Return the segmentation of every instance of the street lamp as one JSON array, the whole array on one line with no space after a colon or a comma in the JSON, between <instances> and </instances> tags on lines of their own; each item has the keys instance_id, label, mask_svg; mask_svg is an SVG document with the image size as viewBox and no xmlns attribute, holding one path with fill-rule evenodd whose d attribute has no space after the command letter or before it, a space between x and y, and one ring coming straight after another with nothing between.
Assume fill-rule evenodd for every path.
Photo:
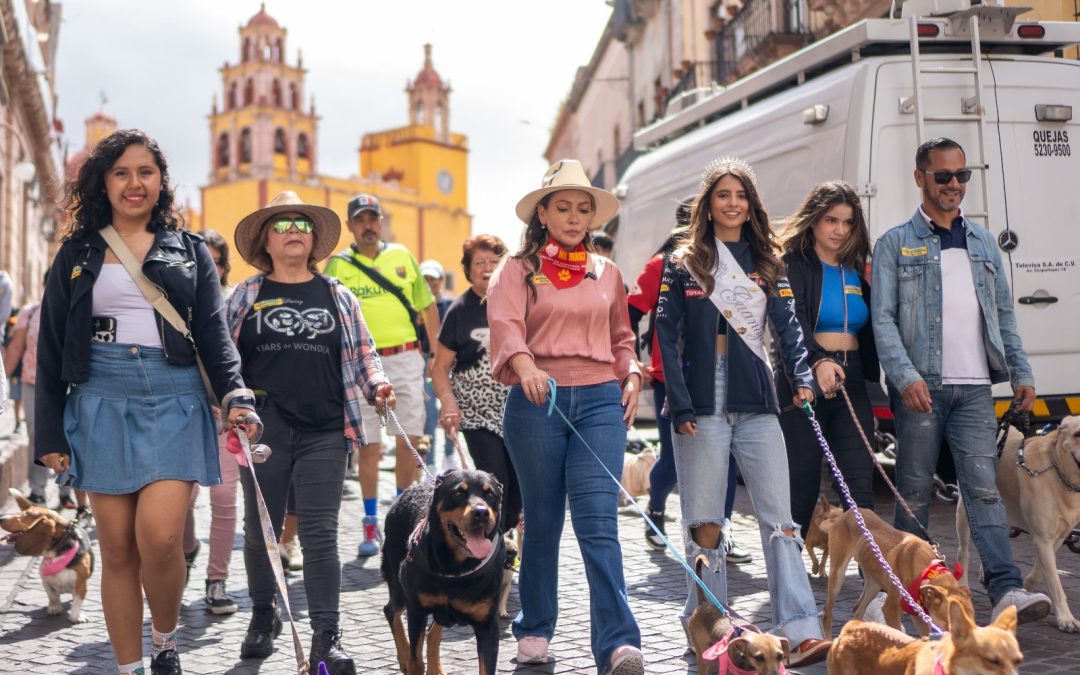
<instances>
[{"instance_id":1,"label":"street lamp","mask_svg":"<svg viewBox=\"0 0 1080 675\"><path fill-rule=\"evenodd\" d=\"M19 144L25 159L16 162L13 168L13 174L20 182L27 183L31 182L34 178L36 174L36 167L33 162L25 158L28 154L26 141L19 130L11 124L0 120L0 126L8 129L13 133Z\"/></svg>"}]
</instances>

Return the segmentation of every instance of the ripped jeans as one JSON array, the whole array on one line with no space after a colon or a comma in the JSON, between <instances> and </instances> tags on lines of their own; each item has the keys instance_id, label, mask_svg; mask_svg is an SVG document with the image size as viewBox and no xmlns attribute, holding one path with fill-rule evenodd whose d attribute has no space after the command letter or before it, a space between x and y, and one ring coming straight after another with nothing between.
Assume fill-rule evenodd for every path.
<instances>
[{"instance_id":1,"label":"ripped jeans","mask_svg":"<svg viewBox=\"0 0 1080 675\"><path fill-rule=\"evenodd\" d=\"M965 505L973 539L985 571L988 593L993 605L1007 592L1022 585L1019 568L1014 564L1009 541L1006 510L996 484L997 451L996 446L996 418L990 385L944 385L939 389L930 389L933 413L921 413L904 407L899 393L891 391L891 403L895 416L898 443L896 465L897 488L917 518L927 527L934 474L943 438L948 441L955 463L959 486ZM918 534L917 526L898 505L894 514L894 524L899 529Z\"/></svg>"},{"instance_id":2,"label":"ripped jeans","mask_svg":"<svg viewBox=\"0 0 1080 675\"><path fill-rule=\"evenodd\" d=\"M696 437L676 433L673 438L687 560L692 563L699 554L705 554L711 568L703 574L705 583L722 603L727 603L726 570L722 544L716 548L707 548L694 543L689 527L710 523L723 524L729 457L734 453L748 490L759 526L766 566L773 625L771 632L784 637L794 646L806 639L823 637L818 611L801 556L802 540L790 512L790 494L785 444L777 416L764 413L722 413L726 397L726 366L724 357L718 357L715 376L717 414L698 417ZM688 596L682 615L684 619L689 617L697 603L696 584L688 577ZM793 537L783 533L790 527Z\"/></svg>"}]
</instances>

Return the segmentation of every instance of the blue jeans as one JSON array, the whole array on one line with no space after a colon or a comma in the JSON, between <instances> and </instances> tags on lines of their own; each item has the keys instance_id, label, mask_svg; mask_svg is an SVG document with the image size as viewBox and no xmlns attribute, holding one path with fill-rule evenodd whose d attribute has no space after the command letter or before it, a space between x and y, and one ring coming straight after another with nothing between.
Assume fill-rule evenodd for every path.
<instances>
[{"instance_id":1,"label":"blue jeans","mask_svg":"<svg viewBox=\"0 0 1080 675\"><path fill-rule=\"evenodd\" d=\"M527 636L553 637L558 613L558 559L567 498L589 585L592 653L600 673L607 669L613 650L622 645L640 646L640 632L628 604L618 532L617 512L619 488L589 450L590 446L614 477L621 477L626 437L620 386L615 381L594 385L557 388L556 403L585 440L584 444L557 414L547 417L547 407L530 404L519 385L510 389L504 415L504 437L520 482L525 520L523 549L519 580L521 610L511 626L517 640Z\"/></svg>"},{"instance_id":2,"label":"blue jeans","mask_svg":"<svg viewBox=\"0 0 1080 675\"><path fill-rule=\"evenodd\" d=\"M654 408L656 416L660 447L660 453L649 474L650 485L649 490L649 509L655 512L664 512L667 499L677 484L677 474L675 466L671 419L661 414L666 396L666 387L664 382L654 379L652 385ZM728 476L728 490L725 505L725 517L730 519L733 509L737 477L737 465L733 454L730 461Z\"/></svg>"},{"instance_id":3,"label":"blue jeans","mask_svg":"<svg viewBox=\"0 0 1080 675\"><path fill-rule=\"evenodd\" d=\"M772 632L787 638L793 646L806 639L823 637L818 611L801 556L802 546L798 525L794 524L791 515L786 450L777 415L762 413L727 413L722 410L726 400L726 359L718 356L715 377L715 399L718 413L697 418L697 435L675 434L674 444L682 510L682 522L687 560L692 560L704 553L711 567L704 575L704 582L722 603L727 603L726 569L721 540L715 549L698 545L691 536L691 528L710 523L722 524L731 453L736 456L758 521L767 572L770 601L774 624ZM688 618L696 605L697 597L692 580L688 577L689 595L681 617ZM783 533L787 528L793 531L792 537Z\"/></svg>"},{"instance_id":4,"label":"blue jeans","mask_svg":"<svg viewBox=\"0 0 1080 675\"><path fill-rule=\"evenodd\" d=\"M891 391L898 446L896 465L897 488L918 520L927 527L934 472L943 438L947 439L954 459L960 491L965 505L973 539L982 561L989 595L993 604L1008 591L1022 586L1020 571L1013 561L1009 543L1006 510L996 485L996 419L990 385L944 385L938 389L930 389L933 413L914 412L903 405L899 392ZM918 534L918 527L898 505L894 513L894 524L899 529Z\"/></svg>"}]
</instances>

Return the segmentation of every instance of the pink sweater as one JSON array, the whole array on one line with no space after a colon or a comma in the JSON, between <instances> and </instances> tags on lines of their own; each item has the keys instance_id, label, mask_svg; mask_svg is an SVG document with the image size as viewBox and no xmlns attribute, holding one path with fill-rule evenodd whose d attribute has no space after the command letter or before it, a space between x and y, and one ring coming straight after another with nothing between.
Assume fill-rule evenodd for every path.
<instances>
[{"instance_id":1,"label":"pink sweater","mask_svg":"<svg viewBox=\"0 0 1080 675\"><path fill-rule=\"evenodd\" d=\"M521 260L509 259L492 275L487 296L487 313L490 330L490 347L493 375L497 381L507 385L521 384L511 364L512 357L525 353L561 386L582 386L617 380L621 382L631 373L640 373L634 348L634 336L630 328L626 293L619 269L608 259L591 255L597 280L586 278L574 287L559 290L549 283L536 283L537 297L534 301L526 282L526 268Z\"/></svg>"}]
</instances>

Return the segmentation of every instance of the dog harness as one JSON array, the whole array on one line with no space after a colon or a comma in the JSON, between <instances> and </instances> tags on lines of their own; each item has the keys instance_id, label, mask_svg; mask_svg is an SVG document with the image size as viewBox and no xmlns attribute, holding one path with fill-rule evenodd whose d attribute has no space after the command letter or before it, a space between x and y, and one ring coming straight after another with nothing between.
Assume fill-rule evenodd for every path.
<instances>
[{"instance_id":1,"label":"dog harness","mask_svg":"<svg viewBox=\"0 0 1080 675\"><path fill-rule=\"evenodd\" d=\"M723 638L706 649L701 655L703 659L718 662L718 675L755 675L756 671L741 668L732 663L728 651L728 645L732 640L741 636L747 629L733 624ZM781 663L778 670L779 674L784 675L788 673L783 663Z\"/></svg>"},{"instance_id":2,"label":"dog harness","mask_svg":"<svg viewBox=\"0 0 1080 675\"><path fill-rule=\"evenodd\" d=\"M450 574L434 571L429 561L429 557L421 544L423 534L427 524L427 515L420 520L410 536L406 560L420 566L433 575L445 578L462 579L479 573L503 550L504 544L502 536L496 536L490 551L486 557L474 568L466 572L458 574Z\"/></svg>"},{"instance_id":3,"label":"dog harness","mask_svg":"<svg viewBox=\"0 0 1080 675\"><path fill-rule=\"evenodd\" d=\"M39 572L43 578L55 575L75 565L82 555L89 547L89 542L84 532L80 532L73 523L67 527L54 546L54 550L63 548L66 543L68 547L56 556L45 556Z\"/></svg>"},{"instance_id":4,"label":"dog harness","mask_svg":"<svg viewBox=\"0 0 1080 675\"><path fill-rule=\"evenodd\" d=\"M1024 445L1027 439L1023 440L1018 448L1017 461L1017 466L1023 469L1030 477L1035 477L1053 469L1055 470L1059 479L1068 490L1075 493L1080 493L1080 486L1073 484L1063 473L1056 461L1052 461L1051 465L1045 468L1036 470L1031 468L1026 464L1024 455L1025 449Z\"/></svg>"},{"instance_id":5,"label":"dog harness","mask_svg":"<svg viewBox=\"0 0 1080 675\"><path fill-rule=\"evenodd\" d=\"M948 675L944 667L943 662L943 656L940 654L935 663L934 669L931 675Z\"/></svg>"},{"instance_id":6,"label":"dog harness","mask_svg":"<svg viewBox=\"0 0 1080 675\"><path fill-rule=\"evenodd\" d=\"M945 566L942 560L936 559L931 562L913 582L905 588L914 600L920 598L920 592L923 587L929 585L930 581L940 575L950 573L949 569ZM913 616L917 614L913 606L901 597L901 608L908 614ZM963 575L963 568L959 563L955 563L951 572L955 579L959 580ZM928 609L919 602L923 609Z\"/></svg>"}]
</instances>

